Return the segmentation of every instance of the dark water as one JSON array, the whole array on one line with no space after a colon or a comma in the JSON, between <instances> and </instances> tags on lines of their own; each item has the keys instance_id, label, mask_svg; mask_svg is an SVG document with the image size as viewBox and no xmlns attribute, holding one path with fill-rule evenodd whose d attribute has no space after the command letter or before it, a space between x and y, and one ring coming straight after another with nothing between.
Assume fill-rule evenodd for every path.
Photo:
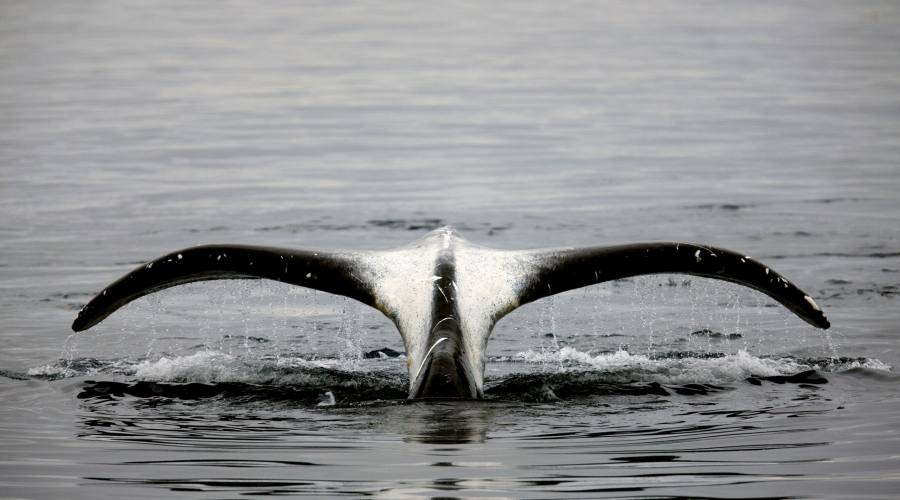
<instances>
[{"instance_id":1,"label":"dark water","mask_svg":"<svg viewBox=\"0 0 900 500\"><path fill-rule=\"evenodd\" d=\"M317 3L3 2L0 6L0 453L0 496L11 498L231 498L263 495L384 498L809 497L893 498L900 485L900 394L897 377L900 276L900 10L891 2L626 3L463 2L450 5ZM822 304L834 328L819 332L756 292L697 278L652 276L577 290L518 309L498 324L489 346L486 401L407 403L404 358L365 353L403 347L389 320L348 300L273 283L217 282L180 287L136 301L90 331L72 336L69 326L80 306L107 283L144 260L196 243L231 242L314 248L385 248L406 243L445 223L477 243L504 248L599 244L662 239L704 242L749 253L789 277Z\"/></svg>"}]
</instances>

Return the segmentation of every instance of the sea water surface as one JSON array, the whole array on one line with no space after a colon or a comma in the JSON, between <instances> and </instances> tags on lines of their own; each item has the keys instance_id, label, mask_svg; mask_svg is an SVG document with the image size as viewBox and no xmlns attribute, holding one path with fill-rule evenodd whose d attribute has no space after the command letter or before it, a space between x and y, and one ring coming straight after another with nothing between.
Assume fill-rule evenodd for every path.
<instances>
[{"instance_id":1,"label":"sea water surface","mask_svg":"<svg viewBox=\"0 0 900 500\"><path fill-rule=\"evenodd\" d=\"M349 2L5 2L0 11L0 498L234 498L273 496L412 498L894 498L900 488L900 330L900 56L900 10L895 2L481 2L364 4ZM69 327L81 306L110 282L139 264L173 250L203 243L241 243L306 248L380 249L403 245L444 224L478 244L507 249L667 240L700 242L745 252L777 269L815 298L833 323L829 331L816 330L768 298L739 286L684 276L650 276L587 287L527 305L500 321L489 344L486 401L406 401L407 379L402 341L389 319L347 299L264 281L218 281L178 287L137 300L89 331L73 334Z\"/></svg>"}]
</instances>

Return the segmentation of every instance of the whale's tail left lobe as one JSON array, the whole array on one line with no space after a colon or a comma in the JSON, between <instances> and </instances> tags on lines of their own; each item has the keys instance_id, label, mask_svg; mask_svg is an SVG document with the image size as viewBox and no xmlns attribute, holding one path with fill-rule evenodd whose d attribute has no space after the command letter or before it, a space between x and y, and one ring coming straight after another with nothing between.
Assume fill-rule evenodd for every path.
<instances>
[{"instance_id":1,"label":"whale's tail left lobe","mask_svg":"<svg viewBox=\"0 0 900 500\"><path fill-rule=\"evenodd\" d=\"M355 254L347 253L310 251L246 245L204 245L173 252L138 267L107 287L82 308L72 326L74 331L82 331L92 327L126 304L142 296L171 287L191 282L222 279L269 279L349 297L374 307L375 301L371 288L361 277L358 267L360 263Z\"/></svg>"}]
</instances>

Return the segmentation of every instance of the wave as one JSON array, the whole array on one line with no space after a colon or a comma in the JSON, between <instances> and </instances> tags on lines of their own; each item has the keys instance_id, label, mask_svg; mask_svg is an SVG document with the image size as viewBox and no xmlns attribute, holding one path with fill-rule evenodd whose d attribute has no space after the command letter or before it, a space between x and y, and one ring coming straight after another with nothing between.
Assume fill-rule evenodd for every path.
<instances>
[{"instance_id":1,"label":"wave","mask_svg":"<svg viewBox=\"0 0 900 500\"><path fill-rule=\"evenodd\" d=\"M764 377L787 376L811 370L830 372L840 372L855 368L866 368L875 370L890 371L891 367L876 359L860 358L798 358L790 356L775 357L769 356L759 357L742 350L734 354L710 353L672 352L643 355L621 350L611 353L592 354L569 347L563 347L557 351L537 352L531 350L520 353L515 357L529 363L538 363L548 366L556 365L558 371L581 371L587 368L603 374L607 382L654 382L665 384L711 383L727 383L745 380L749 377Z\"/></svg>"},{"instance_id":2,"label":"wave","mask_svg":"<svg viewBox=\"0 0 900 500\"><path fill-rule=\"evenodd\" d=\"M85 382L78 397L82 399L106 399L122 397L192 399L220 398L241 402L249 400L288 401L298 404L323 406L370 403L376 401L401 401L406 398L408 380L403 356L360 359L352 363L339 359L310 359L294 357L243 357L216 351L205 350L186 355L134 360L73 359L33 368L22 374L0 372L4 377L55 380L79 377L97 379ZM521 401L547 401L609 395L699 395L731 389L740 384L760 385L764 383L825 384L831 373L847 373L859 377L892 378L891 367L874 358L800 358L789 356L756 356L742 350L734 354L683 352L640 354L623 351L595 354L564 346L556 352L524 351L512 357L491 358L489 374L506 372L502 375L488 375L485 386L486 398Z\"/></svg>"}]
</instances>

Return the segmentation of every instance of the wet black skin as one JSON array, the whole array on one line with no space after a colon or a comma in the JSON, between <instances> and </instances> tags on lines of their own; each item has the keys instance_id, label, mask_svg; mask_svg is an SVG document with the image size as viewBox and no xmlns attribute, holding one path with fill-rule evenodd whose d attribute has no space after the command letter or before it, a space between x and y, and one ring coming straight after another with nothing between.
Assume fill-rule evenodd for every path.
<instances>
[{"instance_id":1,"label":"wet black skin","mask_svg":"<svg viewBox=\"0 0 900 500\"><path fill-rule=\"evenodd\" d=\"M434 348L426 358L417 378L421 381L414 389L410 397L417 398L481 398L482 394L477 389L465 356L466 348L458 320L459 314L457 309L454 261L452 252L444 251L439 255L434 275L441 278L435 280L430 330L426 346Z\"/></svg>"}]
</instances>

